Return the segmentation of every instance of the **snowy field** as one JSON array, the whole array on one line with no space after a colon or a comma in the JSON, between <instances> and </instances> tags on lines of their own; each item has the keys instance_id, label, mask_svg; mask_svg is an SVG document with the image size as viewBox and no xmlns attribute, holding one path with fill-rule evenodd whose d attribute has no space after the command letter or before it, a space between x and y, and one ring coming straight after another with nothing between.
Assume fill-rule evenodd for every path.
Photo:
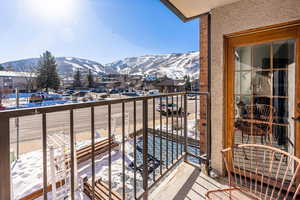
<instances>
[{"instance_id":1,"label":"snowy field","mask_svg":"<svg viewBox=\"0 0 300 200\"><path fill-rule=\"evenodd\" d=\"M42 168L42 151L38 150L33 152L27 153L21 156L21 157L17 162L12 165L12 174L14 199L19 199L41 188L42 188L43 171ZM122 189L122 151L117 151L119 150L115 149L111 151L112 165L112 187L114 191L121 193ZM126 142L126 147L125 145L126 153L125 157L126 175L125 181L128 200L133 194L133 183L134 171L128 166L133 160L133 152L132 140ZM95 161L96 175L96 179L102 178L102 182L108 183L108 154L103 154L96 157ZM78 167L78 183L81 183L83 178L86 176L90 179L92 177L91 170L91 161L90 160L80 164ZM76 199L90 199L85 195L80 191L82 190L80 187L76 193ZM142 189L141 188L142 181L140 173L137 172L137 182L138 188ZM51 198L51 193L47 193L50 200ZM48 164L48 173L51 167ZM82 144L78 146L86 146ZM47 179L50 179L49 174ZM68 185L63 187L69 187Z\"/></svg>"},{"instance_id":2,"label":"snowy field","mask_svg":"<svg viewBox=\"0 0 300 200\"><path fill-rule=\"evenodd\" d=\"M190 138L199 140L200 136L199 131L196 132L197 128L196 124L194 119L187 121L187 137ZM163 124L162 127L162 131L167 132L172 133L172 126L170 122L168 126L168 132L166 124ZM183 128L178 130L178 135L180 136L182 130L182 136L184 136ZM160 129L160 125L158 125L154 128L159 131ZM173 134L177 135L175 128L175 124L174 127ZM174 123L176 120L177 119L174 119ZM180 121L179 119L179 123L180 125Z\"/></svg>"},{"instance_id":3,"label":"snowy field","mask_svg":"<svg viewBox=\"0 0 300 200\"><path fill-rule=\"evenodd\" d=\"M38 150L21 155L20 159L12 165L12 176L14 199L19 199L33 192L42 188L43 173L42 154L42 150ZM176 149L171 150L171 145L175 147L177 143L170 141L162 140L158 137L148 136L148 153L156 158L165 162L167 154L166 146L169 145L169 150L168 154L169 158L169 165L171 162L171 156L176 154ZM125 144L125 171L126 199L133 199L134 171L129 165L134 160L133 149L133 139L128 139ZM118 148L113 149L111 153L112 163L111 168L112 176L112 190L122 195L122 149ZM96 179L101 178L103 182L108 184L108 154L103 154L95 157ZM92 178L91 169L91 160L78 164L78 183L82 183L84 177ZM188 137L195 138L195 120L188 120ZM142 193L142 179L141 174L138 170L136 174L137 182L137 191ZM83 194L81 186L77 188L76 195L76 199L90 199ZM90 144L90 141L82 141L76 144L76 148L78 149ZM137 163L141 164L142 157L141 152L137 152ZM162 152L164 152L161 159L159 154L160 150L159 147L161 141L163 146ZM50 174L49 155L48 158L48 182L50 179ZM137 142L138 146L142 147L143 141L138 137ZM68 183L59 189L65 189L69 190L70 186ZM152 144L155 137L156 148L154 153L153 151ZM179 152L183 150L183 145L179 144ZM149 175L149 185L152 181L152 175ZM159 166L154 172L159 175ZM189 146L189 150L197 152L196 150ZM51 199L51 191L48 194L49 199ZM116 138L117 142L120 142L120 138ZM163 126L163 130L166 131L166 126ZM164 169L166 163L162 163ZM169 132L171 132L171 127L169 126ZM100 139L95 140L100 142ZM176 131L174 131L175 135Z\"/></svg>"}]
</instances>

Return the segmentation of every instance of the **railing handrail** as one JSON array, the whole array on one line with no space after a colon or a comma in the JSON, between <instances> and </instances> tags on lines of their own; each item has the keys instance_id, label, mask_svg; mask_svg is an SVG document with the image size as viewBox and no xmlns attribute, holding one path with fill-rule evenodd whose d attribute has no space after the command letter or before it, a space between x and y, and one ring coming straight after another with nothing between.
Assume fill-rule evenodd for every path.
<instances>
[{"instance_id":1,"label":"railing handrail","mask_svg":"<svg viewBox=\"0 0 300 200\"><path fill-rule=\"evenodd\" d=\"M122 104L122 144L122 172L122 195L124 200L126 195L125 186L125 108L125 103L133 103L134 145L133 143L134 161L134 195L136 199L148 199L148 191L164 177L172 169L182 160L188 161L188 156L197 157L197 155L192 154L188 154L187 126L188 122L187 118L188 112L188 95L191 94L195 95L195 119L195 123L198 123L197 118L197 104L198 102L197 95L206 97L206 102L209 101L210 94L206 92L188 92L164 93L156 95L136 97L130 97L124 98L90 102L74 103L41 107L19 109L13 110L0 111L0 145L3 151L0 151L0 172L1 176L5 177L4 181L0 182L0 199L12 199L10 188L11 183L10 176L11 171L10 166L10 137L11 132L10 128L11 118L27 116L39 114L42 115L42 120L43 162L43 198L47 200L48 177L47 170L47 113L65 111L69 112L69 122L70 135L69 142L70 146L71 192L71 199L75 198L75 171L75 167L76 159L74 155L75 150L74 110L86 108L90 108L91 116L90 127L91 125L92 171L92 194L95 195L95 112L94 107L107 106L107 126L109 142L112 138L112 105ZM148 112L148 102L152 106L153 124L153 129L155 129L155 124L156 100L159 100L160 124L158 137L160 137L160 158L159 162L160 168L156 179L155 171L153 172L153 182L148 182L149 173L147 164L149 156L148 153ZM137 163L136 150L137 152L137 132L136 127L137 121L136 117L137 113L136 106L136 102L142 102L142 139L143 143L142 152L142 164L143 192L137 197L136 183ZM175 120L173 106L169 114L169 109L162 109L163 101L164 96L167 104L171 96L171 102L176 104L177 125L179 122L177 117L181 117L181 132L175 131L174 126L174 118ZM171 131L170 138L167 134L166 143L166 149L165 153L166 161L163 165L162 128L162 116L165 112L166 127L168 133L170 125ZM111 170L112 158L112 149L110 141L108 147L108 184L109 194L110 198L112 194L112 174ZM181 146L180 154L178 144L179 135L184 134L184 150ZM169 141L177 141L177 153L174 153L173 142L169 144ZM155 137L153 137L152 148L155 158ZM197 138L197 129L194 137ZM169 145L171 152L169 156ZM176 102L173 101L175 96ZM207 132L211 131L207 128ZM179 104L181 109L179 110Z\"/></svg>"},{"instance_id":2,"label":"railing handrail","mask_svg":"<svg viewBox=\"0 0 300 200\"><path fill-rule=\"evenodd\" d=\"M61 105L55 105L39 107L27 108L16 109L12 110L8 110L0 111L0 116L9 118L20 117L31 115L56 112L62 111L65 111L73 109L77 109L88 108L96 106L105 106L111 104L117 104L125 102L141 101L147 99L151 99L155 98L172 96L177 95L184 95L188 94L203 95L207 96L209 94L206 92L177 92L175 93L166 93L155 95L147 96L135 97L131 97L116 99L105 100L89 102L76 103L72 103Z\"/></svg>"}]
</instances>

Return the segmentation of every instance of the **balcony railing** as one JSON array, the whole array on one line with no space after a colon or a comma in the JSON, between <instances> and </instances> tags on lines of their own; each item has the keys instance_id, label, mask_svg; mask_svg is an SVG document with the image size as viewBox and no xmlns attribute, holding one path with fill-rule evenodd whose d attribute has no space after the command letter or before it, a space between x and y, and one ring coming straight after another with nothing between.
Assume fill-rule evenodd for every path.
<instances>
[{"instance_id":1,"label":"balcony railing","mask_svg":"<svg viewBox=\"0 0 300 200\"><path fill-rule=\"evenodd\" d=\"M77 172L76 168L78 160L78 151L75 144L76 111L80 109L87 109L90 125L90 145L89 156L83 159L89 160L91 164L91 193L90 191L91 198L95 198L97 194L96 187L97 182L95 161L98 154L95 123L99 120L96 120L95 115L100 114L100 120L107 125L107 130L108 146L106 152L108 159L108 164L107 195L109 199L114 199L113 184L112 163L114 162L112 158L112 152L116 143L119 147L122 159L121 169L121 177L122 181L121 186L118 191L122 199L148 199L149 191L156 185L175 167L182 161L198 164L203 163L208 165L209 156L200 155L199 148L200 130L203 131L199 126L204 126L208 138L210 135L210 129L209 94L194 92L188 93L182 92L150 96L118 99L43 107L5 111L0 112L0 174L1 178L0 185L0 199L4 199L8 200L12 199L11 180L11 164L10 155L12 132L11 119L39 115L41 118L39 127L42 134L43 170L43 182L42 194L44 199L48 199L49 187L49 159L47 159L49 151L47 144L49 140L48 136L50 132L48 128L48 121L49 115L63 111L67 113L69 141L68 164L70 171L69 182L70 180L70 188L69 192L71 199L75 199L77 177ZM126 189L126 176L128 168L126 161L127 153L133 153L133 160L130 166L133 172L133 191L130 197ZM121 130L121 134L117 135L114 129L114 117L116 113L120 116L121 120L120 126ZM133 125L133 130L126 133L126 119ZM191 128L189 123L194 120L193 135L188 134ZM128 141L132 142L133 149L126 149L126 145ZM205 108L205 114L200 114L200 106ZM104 113L98 113L97 108L101 108ZM136 179L140 175L142 180L141 183ZM88 153L87 146L84 151ZM118 106L119 110L115 110Z\"/></svg>"}]
</instances>

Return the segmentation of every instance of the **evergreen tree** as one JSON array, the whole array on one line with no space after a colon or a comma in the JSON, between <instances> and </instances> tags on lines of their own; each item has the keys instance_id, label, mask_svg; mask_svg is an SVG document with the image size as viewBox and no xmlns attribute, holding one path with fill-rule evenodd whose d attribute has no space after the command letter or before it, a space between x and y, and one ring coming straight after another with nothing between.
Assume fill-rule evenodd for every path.
<instances>
[{"instance_id":1,"label":"evergreen tree","mask_svg":"<svg viewBox=\"0 0 300 200\"><path fill-rule=\"evenodd\" d=\"M0 71L1 71L5 70L3 66L0 64Z\"/></svg>"},{"instance_id":2,"label":"evergreen tree","mask_svg":"<svg viewBox=\"0 0 300 200\"><path fill-rule=\"evenodd\" d=\"M89 70L87 77L88 87L89 88L93 88L94 86L94 77L90 69Z\"/></svg>"},{"instance_id":3,"label":"evergreen tree","mask_svg":"<svg viewBox=\"0 0 300 200\"><path fill-rule=\"evenodd\" d=\"M81 73L79 69L78 68L75 74L74 73L73 87L77 88L78 87L82 87L81 78Z\"/></svg>"},{"instance_id":4,"label":"evergreen tree","mask_svg":"<svg viewBox=\"0 0 300 200\"><path fill-rule=\"evenodd\" d=\"M40 58L38 62L37 75L37 84L38 88L42 89L46 89L47 93L49 88L52 89L56 90L59 88L60 82L59 76L57 70L57 66L56 61L54 55L53 57L49 51L46 51Z\"/></svg>"},{"instance_id":5,"label":"evergreen tree","mask_svg":"<svg viewBox=\"0 0 300 200\"><path fill-rule=\"evenodd\" d=\"M187 76L185 76L185 90L187 91L191 91L191 85L192 87L191 83L190 78L187 74Z\"/></svg>"}]
</instances>

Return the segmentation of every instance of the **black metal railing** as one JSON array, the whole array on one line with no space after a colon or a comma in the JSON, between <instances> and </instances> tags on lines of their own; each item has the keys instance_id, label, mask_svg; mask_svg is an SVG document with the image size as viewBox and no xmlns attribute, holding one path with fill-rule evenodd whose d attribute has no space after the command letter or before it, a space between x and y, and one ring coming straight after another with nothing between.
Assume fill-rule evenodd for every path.
<instances>
[{"instance_id":1,"label":"black metal railing","mask_svg":"<svg viewBox=\"0 0 300 200\"><path fill-rule=\"evenodd\" d=\"M199 105L205 105L206 111L206 133L201 133L206 135L210 134L210 116L208 102L210 97L208 93L188 92L164 94L152 96L118 99L44 107L5 111L0 112L0 176L2 177L0 183L0 199L11 199L11 181L10 140L12 132L10 127L11 119L29 116L38 115L42 116L41 124L43 157L43 187L42 196L47 199L47 191L49 191L49 178L47 172L47 137L50 133L47 118L50 113L57 113L61 111L68 112L68 121L70 152L69 160L70 168L70 195L71 199L75 199L76 188L75 187L75 171L74 166L76 161L75 128L75 111L83 108L90 109L90 143L91 151L90 155L91 169L91 178L92 191L91 197L95 199L96 184L96 180L102 177L96 177L97 171L95 164L97 158L95 145L96 143L95 133L97 120L95 116L100 115L99 119L107 122L107 127L108 149L106 153L108 157L108 177L106 183L108 187L108 194L109 199L113 199L113 192L119 193L122 199L148 199L149 191L156 185L173 169L182 161L191 162L198 164L203 160L203 155L200 155L200 134L199 121L201 118ZM121 137L118 144L121 150L121 178L122 182L119 189L115 189L113 182L112 165L114 161L112 155L114 149L111 145L116 141L116 136ZM121 113L121 134L117 135L113 130L112 123L113 112L112 108L120 108L117 112ZM130 164L126 163L127 156L126 147L131 142L133 149L133 160ZM126 186L128 177L127 175L129 168L133 173L132 182L133 190L129 192ZM133 128L126 136L126 127L125 116L127 112L132 114L129 121ZM98 113L96 109L103 106L106 114ZM204 97L205 101L200 103L200 97ZM137 178L143 179L140 183Z\"/></svg>"}]
</instances>

